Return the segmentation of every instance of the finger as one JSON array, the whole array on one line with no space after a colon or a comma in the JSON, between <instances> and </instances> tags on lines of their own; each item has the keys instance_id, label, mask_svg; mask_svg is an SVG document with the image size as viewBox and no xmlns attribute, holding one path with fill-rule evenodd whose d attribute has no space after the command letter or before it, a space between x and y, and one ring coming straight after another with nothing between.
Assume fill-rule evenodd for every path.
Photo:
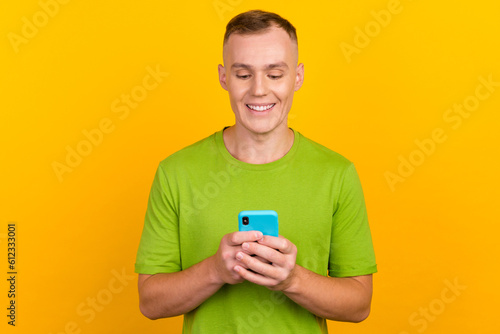
<instances>
[{"instance_id":1,"label":"finger","mask_svg":"<svg viewBox=\"0 0 500 334\"><path fill-rule=\"evenodd\" d=\"M242 244L242 249L246 253L256 254L258 256L273 264L282 265L285 261L285 255L277 250L261 244L252 242L250 243L246 242Z\"/></svg>"},{"instance_id":2,"label":"finger","mask_svg":"<svg viewBox=\"0 0 500 334\"><path fill-rule=\"evenodd\" d=\"M241 251L245 253L246 254L247 254L253 258L258 260L264 263L270 264L272 263L267 260L261 257L254 254L249 254L249 252L243 250Z\"/></svg>"},{"instance_id":3,"label":"finger","mask_svg":"<svg viewBox=\"0 0 500 334\"><path fill-rule=\"evenodd\" d=\"M254 255L253 258L267 264L271 264L272 263L267 260L259 256Z\"/></svg>"},{"instance_id":4,"label":"finger","mask_svg":"<svg viewBox=\"0 0 500 334\"><path fill-rule=\"evenodd\" d=\"M242 278L253 283L263 286L273 286L277 284L277 282L273 279L262 275L251 271L240 266L236 266L234 269Z\"/></svg>"},{"instance_id":5,"label":"finger","mask_svg":"<svg viewBox=\"0 0 500 334\"><path fill-rule=\"evenodd\" d=\"M263 236L262 232L258 231L236 231L238 232L234 232L227 235L227 242L228 244L233 246L240 245L244 242L249 242L261 240Z\"/></svg>"},{"instance_id":6,"label":"finger","mask_svg":"<svg viewBox=\"0 0 500 334\"><path fill-rule=\"evenodd\" d=\"M271 264L260 261L242 252L237 252L236 258L242 266L246 266L249 269L264 276L273 277L277 277L278 273L277 272L278 268L275 267Z\"/></svg>"},{"instance_id":7,"label":"finger","mask_svg":"<svg viewBox=\"0 0 500 334\"><path fill-rule=\"evenodd\" d=\"M253 251L246 249L244 249L240 246L234 246L234 250L235 254L235 256L237 252L241 252L240 251L253 257L256 259L260 260L262 262L266 263L270 263L269 261L251 252ZM254 243L256 242L252 242L250 243Z\"/></svg>"},{"instance_id":8,"label":"finger","mask_svg":"<svg viewBox=\"0 0 500 334\"><path fill-rule=\"evenodd\" d=\"M240 276L238 272L234 271L230 274L232 281L233 279L234 283L241 283L245 280L244 279L241 275ZM248 269L244 269L242 270L246 270Z\"/></svg>"},{"instance_id":9,"label":"finger","mask_svg":"<svg viewBox=\"0 0 500 334\"><path fill-rule=\"evenodd\" d=\"M285 254L289 254L294 252L296 250L296 246L294 244L284 237L280 235L279 237L269 236L267 235L262 238L258 240L258 243L274 249L276 249Z\"/></svg>"},{"instance_id":10,"label":"finger","mask_svg":"<svg viewBox=\"0 0 500 334\"><path fill-rule=\"evenodd\" d=\"M256 244L259 245L257 243L252 241L253 242L245 242L241 245L234 246L233 245L235 254L240 251L241 251L249 255L255 257L259 257L255 254L254 254L252 250L247 248L248 249L244 249L243 250L242 245L248 243L252 244Z\"/></svg>"}]
</instances>

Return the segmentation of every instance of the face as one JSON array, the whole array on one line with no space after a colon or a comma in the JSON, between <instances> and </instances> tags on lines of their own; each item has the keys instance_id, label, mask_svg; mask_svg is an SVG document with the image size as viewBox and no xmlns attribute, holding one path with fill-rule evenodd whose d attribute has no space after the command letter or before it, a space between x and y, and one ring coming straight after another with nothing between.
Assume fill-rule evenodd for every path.
<instances>
[{"instance_id":1,"label":"face","mask_svg":"<svg viewBox=\"0 0 500 334\"><path fill-rule=\"evenodd\" d=\"M263 33L248 35L232 34L224 47L223 57L225 66L219 65L219 79L222 87L228 91L232 109L235 114L236 127L241 127L254 134L264 134L279 129L287 128L287 117L292 105L294 92L301 87L303 80L303 64L297 65L298 59L297 44L292 41L287 33L282 28L272 27Z\"/></svg>"}]
</instances>

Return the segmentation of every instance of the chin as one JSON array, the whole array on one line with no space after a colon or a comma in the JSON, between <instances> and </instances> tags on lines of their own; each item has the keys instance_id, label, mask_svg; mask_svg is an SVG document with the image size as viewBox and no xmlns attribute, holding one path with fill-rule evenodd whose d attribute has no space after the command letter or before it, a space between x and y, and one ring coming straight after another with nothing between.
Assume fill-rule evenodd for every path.
<instances>
[{"instance_id":1,"label":"chin","mask_svg":"<svg viewBox=\"0 0 500 334\"><path fill-rule=\"evenodd\" d=\"M269 133L276 129L277 127L277 125L269 124L250 124L247 126L245 126L245 128L254 133L263 134Z\"/></svg>"}]
</instances>

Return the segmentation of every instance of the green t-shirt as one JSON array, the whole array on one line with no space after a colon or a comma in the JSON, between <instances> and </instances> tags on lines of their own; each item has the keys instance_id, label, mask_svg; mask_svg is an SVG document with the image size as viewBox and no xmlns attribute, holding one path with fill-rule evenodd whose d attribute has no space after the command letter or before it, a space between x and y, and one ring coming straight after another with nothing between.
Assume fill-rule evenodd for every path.
<instances>
[{"instance_id":1,"label":"green t-shirt","mask_svg":"<svg viewBox=\"0 0 500 334\"><path fill-rule=\"evenodd\" d=\"M216 253L221 239L224 235L238 230L238 213L243 210L276 210L279 218L279 233L297 246L296 263L320 275L340 277L364 275L377 271L362 189L354 165L342 156L294 131L294 142L288 153L280 159L267 164L250 164L237 160L226 150L221 130L169 156L160 163L152 185L135 267L137 273L147 274L166 273L181 271ZM226 284L197 308L185 315L183 333L327 333L326 321L303 308L283 294L246 281L235 285Z\"/></svg>"}]
</instances>

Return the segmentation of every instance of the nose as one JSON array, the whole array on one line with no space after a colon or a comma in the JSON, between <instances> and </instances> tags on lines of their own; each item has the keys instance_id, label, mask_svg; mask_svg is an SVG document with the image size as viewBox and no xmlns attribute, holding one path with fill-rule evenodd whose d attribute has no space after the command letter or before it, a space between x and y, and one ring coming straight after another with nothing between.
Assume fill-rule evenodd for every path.
<instances>
[{"instance_id":1,"label":"nose","mask_svg":"<svg viewBox=\"0 0 500 334\"><path fill-rule=\"evenodd\" d=\"M255 96L263 96L267 95L268 90L267 83L264 76L262 75L255 75L254 78L252 85L252 94Z\"/></svg>"}]
</instances>

